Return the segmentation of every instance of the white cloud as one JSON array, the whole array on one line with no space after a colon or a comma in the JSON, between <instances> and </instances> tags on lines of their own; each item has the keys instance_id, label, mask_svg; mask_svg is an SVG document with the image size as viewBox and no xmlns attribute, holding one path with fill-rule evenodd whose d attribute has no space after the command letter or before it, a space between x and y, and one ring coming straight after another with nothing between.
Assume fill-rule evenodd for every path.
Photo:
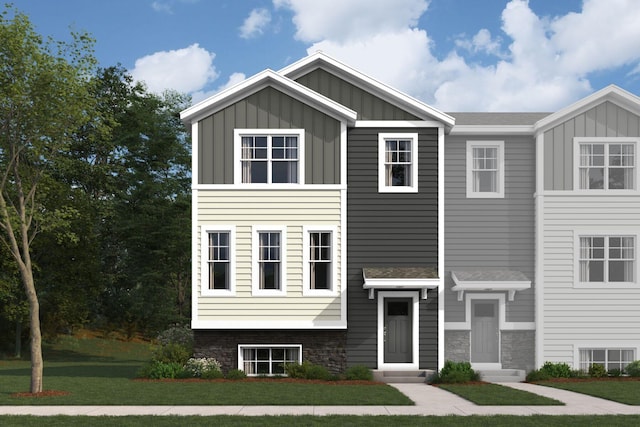
<instances>
[{"instance_id":1,"label":"white cloud","mask_svg":"<svg viewBox=\"0 0 640 427\"><path fill-rule=\"evenodd\" d=\"M156 1L154 1L151 5L154 11L162 13L173 14L173 12L170 4L166 2Z\"/></svg>"},{"instance_id":2,"label":"white cloud","mask_svg":"<svg viewBox=\"0 0 640 427\"><path fill-rule=\"evenodd\" d=\"M192 104L195 104L212 96L245 80L246 79L246 75L242 73L232 73L227 82L221 86L213 90L209 91L197 91L192 94Z\"/></svg>"},{"instance_id":3,"label":"white cloud","mask_svg":"<svg viewBox=\"0 0 640 427\"><path fill-rule=\"evenodd\" d=\"M464 49L470 52L477 53L484 53L498 57L503 57L504 55L501 50L501 38L493 38L489 29L481 29L473 36L471 40L461 37L455 41L456 46Z\"/></svg>"},{"instance_id":4,"label":"white cloud","mask_svg":"<svg viewBox=\"0 0 640 427\"><path fill-rule=\"evenodd\" d=\"M262 35L266 26L271 22L271 13L266 9L253 9L240 28L240 37L247 39Z\"/></svg>"},{"instance_id":5,"label":"white cloud","mask_svg":"<svg viewBox=\"0 0 640 427\"><path fill-rule=\"evenodd\" d=\"M136 81L144 81L151 92L159 93L167 89L172 89L184 93L191 93L202 89L206 85L216 79L218 74L213 64L215 54L207 51L196 43L186 48L168 51L160 51L136 60L134 69L129 71Z\"/></svg>"}]
</instances>

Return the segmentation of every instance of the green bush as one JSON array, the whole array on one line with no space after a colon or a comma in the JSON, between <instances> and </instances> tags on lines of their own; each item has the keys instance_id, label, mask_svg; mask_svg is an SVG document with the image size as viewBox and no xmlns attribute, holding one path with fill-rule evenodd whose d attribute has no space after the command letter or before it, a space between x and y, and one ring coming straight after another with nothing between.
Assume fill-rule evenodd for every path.
<instances>
[{"instance_id":1,"label":"green bush","mask_svg":"<svg viewBox=\"0 0 640 427\"><path fill-rule=\"evenodd\" d=\"M331 375L325 367L318 365L316 365L306 361L301 364L289 364L285 365L285 371L288 376L292 378L311 379L327 380L331 379Z\"/></svg>"},{"instance_id":2,"label":"green bush","mask_svg":"<svg viewBox=\"0 0 640 427\"><path fill-rule=\"evenodd\" d=\"M539 370L547 374L552 378L571 378L573 375L571 367L565 363L555 363L547 361Z\"/></svg>"},{"instance_id":3,"label":"green bush","mask_svg":"<svg viewBox=\"0 0 640 427\"><path fill-rule=\"evenodd\" d=\"M153 354L153 360L165 363L177 363L181 365L181 366L187 363L191 355L190 350L180 344L174 343L169 343L158 348Z\"/></svg>"},{"instance_id":4,"label":"green bush","mask_svg":"<svg viewBox=\"0 0 640 427\"><path fill-rule=\"evenodd\" d=\"M142 378L157 379L165 379L184 378L185 376L183 364L171 362L167 363L155 360L153 360L142 367L138 373L138 377Z\"/></svg>"},{"instance_id":5,"label":"green bush","mask_svg":"<svg viewBox=\"0 0 640 427\"><path fill-rule=\"evenodd\" d=\"M221 366L217 360L213 358L189 358L184 367L185 371L189 372L192 377L199 378L203 378L207 377L209 379L220 378L222 377Z\"/></svg>"},{"instance_id":6,"label":"green bush","mask_svg":"<svg viewBox=\"0 0 640 427\"><path fill-rule=\"evenodd\" d=\"M590 377L595 378L599 378L606 377L607 375L607 371L605 367L603 365L599 364L592 364L589 368L588 373Z\"/></svg>"},{"instance_id":7,"label":"green bush","mask_svg":"<svg viewBox=\"0 0 640 427\"><path fill-rule=\"evenodd\" d=\"M194 342L193 333L190 327L185 325L184 326L176 325L160 333L157 337L158 342L161 346L165 346L169 344L178 344L186 348L189 352L193 352L193 346Z\"/></svg>"},{"instance_id":8,"label":"green bush","mask_svg":"<svg viewBox=\"0 0 640 427\"><path fill-rule=\"evenodd\" d=\"M448 360L446 360L444 366L432 379L432 383L462 383L480 380L480 374L473 370L469 362L455 362Z\"/></svg>"},{"instance_id":9,"label":"green bush","mask_svg":"<svg viewBox=\"0 0 640 427\"><path fill-rule=\"evenodd\" d=\"M356 365L348 368L345 372L345 379L350 380L360 380L373 381L373 372L368 367L361 365Z\"/></svg>"},{"instance_id":10,"label":"green bush","mask_svg":"<svg viewBox=\"0 0 640 427\"><path fill-rule=\"evenodd\" d=\"M619 369L615 368L608 371L608 375L612 377L618 377L622 376L623 371Z\"/></svg>"},{"instance_id":11,"label":"green bush","mask_svg":"<svg viewBox=\"0 0 640 427\"><path fill-rule=\"evenodd\" d=\"M626 366L625 371L629 376L634 377L640 377L640 360L637 360L630 363L630 364Z\"/></svg>"},{"instance_id":12,"label":"green bush","mask_svg":"<svg viewBox=\"0 0 640 427\"><path fill-rule=\"evenodd\" d=\"M229 371L225 377L226 379L233 380L238 380L246 378L247 376L245 372L241 370L237 369L233 369Z\"/></svg>"},{"instance_id":13,"label":"green bush","mask_svg":"<svg viewBox=\"0 0 640 427\"><path fill-rule=\"evenodd\" d=\"M533 370L527 374L526 379L527 382L532 382L543 381L548 380L552 378L548 372L540 370Z\"/></svg>"},{"instance_id":14,"label":"green bush","mask_svg":"<svg viewBox=\"0 0 640 427\"><path fill-rule=\"evenodd\" d=\"M205 379L219 379L224 378L224 377L223 373L219 370L215 370L211 369L213 370L208 370L203 372L200 377L200 378Z\"/></svg>"}]
</instances>

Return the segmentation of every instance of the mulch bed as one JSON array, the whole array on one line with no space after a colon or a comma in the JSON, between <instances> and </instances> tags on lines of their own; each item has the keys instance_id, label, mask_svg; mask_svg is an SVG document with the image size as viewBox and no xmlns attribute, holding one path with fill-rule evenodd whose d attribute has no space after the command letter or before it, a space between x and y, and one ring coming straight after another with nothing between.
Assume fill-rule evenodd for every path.
<instances>
[{"instance_id":1,"label":"mulch bed","mask_svg":"<svg viewBox=\"0 0 640 427\"><path fill-rule=\"evenodd\" d=\"M70 395L71 393L66 391L52 390L46 390L41 392L36 393L24 392L20 392L11 394L11 397L18 398L34 398L53 397Z\"/></svg>"},{"instance_id":2,"label":"mulch bed","mask_svg":"<svg viewBox=\"0 0 640 427\"><path fill-rule=\"evenodd\" d=\"M593 382L597 381L608 382L617 382L626 381L624 382L633 381L640 381L640 377L628 377L620 376L622 377L617 377L587 378L553 378L548 380L536 381L532 383L543 382L556 382L561 383L584 382Z\"/></svg>"}]
</instances>

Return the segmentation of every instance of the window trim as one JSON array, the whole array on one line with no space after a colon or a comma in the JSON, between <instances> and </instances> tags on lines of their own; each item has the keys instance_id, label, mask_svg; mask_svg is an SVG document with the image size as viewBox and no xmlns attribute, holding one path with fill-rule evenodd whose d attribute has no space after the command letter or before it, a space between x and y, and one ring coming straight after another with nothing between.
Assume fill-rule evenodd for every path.
<instances>
[{"instance_id":1,"label":"window trim","mask_svg":"<svg viewBox=\"0 0 640 427\"><path fill-rule=\"evenodd\" d=\"M419 163L418 150L418 133L404 132L395 132L391 133L378 133L378 193L418 193L418 167ZM402 139L411 141L411 186L387 186L385 183L385 161L386 147L385 142L389 139Z\"/></svg>"},{"instance_id":2,"label":"window trim","mask_svg":"<svg viewBox=\"0 0 640 427\"><path fill-rule=\"evenodd\" d=\"M640 138L628 137L573 137L573 190L581 193L598 194L613 194L636 193L640 192L640 170L638 162L639 158ZM580 148L581 144L597 144L599 143L607 145L612 144L634 144L634 188L630 189L581 189L579 185L580 181ZM605 171L608 171L608 165L605 164Z\"/></svg>"},{"instance_id":3,"label":"window trim","mask_svg":"<svg viewBox=\"0 0 640 427\"><path fill-rule=\"evenodd\" d=\"M317 226L303 226L303 296L337 296L338 282L337 267L338 263L337 254L337 227L332 225L321 225ZM310 232L330 232L332 237L331 244L331 271L330 275L331 285L330 289L310 289L310 259L309 255L310 247Z\"/></svg>"},{"instance_id":4,"label":"window trim","mask_svg":"<svg viewBox=\"0 0 640 427\"><path fill-rule=\"evenodd\" d=\"M505 158L504 141L496 140L467 140L466 145L466 198L505 198ZM473 190L473 148L497 148L497 157L498 155L497 165L498 169L497 174L497 191L493 192L477 192Z\"/></svg>"},{"instance_id":5,"label":"window trim","mask_svg":"<svg viewBox=\"0 0 640 427\"><path fill-rule=\"evenodd\" d=\"M635 232L630 232L626 230L595 231L586 229L578 229L574 231L574 251L573 255L574 269L574 288L597 289L620 289L637 288L640 275L638 257L639 234ZM633 270L634 278L634 282L609 282L605 271L605 277L606 281L602 282L584 282L580 281L580 250L581 252L580 239L583 237L603 237L607 238L614 237L630 237L634 238L634 257L635 255ZM608 254L606 254L605 262L609 262ZM608 249L608 243L604 246Z\"/></svg>"},{"instance_id":6,"label":"window trim","mask_svg":"<svg viewBox=\"0 0 640 427\"><path fill-rule=\"evenodd\" d=\"M252 228L252 296L264 296L268 297L279 296L286 296L287 272L287 232L286 234L287 227L282 225L254 225ZM280 289L260 289L259 285L260 281L259 254L259 234L263 232L280 232L280 282Z\"/></svg>"},{"instance_id":7,"label":"window trim","mask_svg":"<svg viewBox=\"0 0 640 427\"><path fill-rule=\"evenodd\" d=\"M604 350L608 352L610 350L629 350L633 351L633 356L631 361L637 360L640 348L636 342L616 342L608 343L604 346L602 342L581 342L573 345L573 368L579 370L581 367L581 362L580 358L581 350Z\"/></svg>"},{"instance_id":8,"label":"window trim","mask_svg":"<svg viewBox=\"0 0 640 427\"><path fill-rule=\"evenodd\" d=\"M267 348L271 349L276 348L294 348L298 350L298 363L301 364L302 362L302 344L277 344L238 344L237 349L238 353L238 369L244 372L244 365L243 350L248 349L254 349ZM268 376L283 375L281 374L259 374L248 374L246 375L251 377L256 376L260 376L264 375ZM286 372L284 375L286 376Z\"/></svg>"},{"instance_id":9,"label":"window trim","mask_svg":"<svg viewBox=\"0 0 640 427\"><path fill-rule=\"evenodd\" d=\"M245 129L237 128L234 131L234 139L233 143L234 151L234 184L237 185L251 187L264 187L272 189L277 188L287 188L298 187L305 184L305 129L299 129L258 128L249 128ZM242 136L265 136L269 137L276 136L298 136L298 183L242 183ZM270 152L268 162L271 163L271 154Z\"/></svg>"},{"instance_id":10,"label":"window trim","mask_svg":"<svg viewBox=\"0 0 640 427\"><path fill-rule=\"evenodd\" d=\"M201 225L201 240L200 251L201 262L200 283L200 293L202 297L213 296L219 297L231 296L235 296L236 290L236 227L233 225L208 225ZM229 232L229 289L208 289L209 277L209 270L208 241L209 233L214 232Z\"/></svg>"}]
</instances>

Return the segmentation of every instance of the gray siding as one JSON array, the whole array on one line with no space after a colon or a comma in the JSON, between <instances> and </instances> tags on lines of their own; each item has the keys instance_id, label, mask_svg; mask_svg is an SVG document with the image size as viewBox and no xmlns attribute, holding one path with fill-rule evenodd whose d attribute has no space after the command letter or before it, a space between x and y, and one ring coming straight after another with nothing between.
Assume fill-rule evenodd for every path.
<instances>
[{"instance_id":1,"label":"gray siding","mask_svg":"<svg viewBox=\"0 0 640 427\"><path fill-rule=\"evenodd\" d=\"M312 108L273 88L268 87L249 96L200 121L199 125L199 172L198 183L203 184L233 184L233 133L235 128L257 128L280 129L296 128L305 129L305 184L340 184L340 122L321 112Z\"/></svg>"},{"instance_id":2,"label":"gray siding","mask_svg":"<svg viewBox=\"0 0 640 427\"><path fill-rule=\"evenodd\" d=\"M393 105L322 69L317 69L297 79L297 82L343 105L353 110L358 112L358 120L420 120L417 117Z\"/></svg>"},{"instance_id":3,"label":"gray siding","mask_svg":"<svg viewBox=\"0 0 640 427\"><path fill-rule=\"evenodd\" d=\"M452 291L451 270L509 269L521 271L534 282L534 236L535 148L534 140L530 137L447 137L445 144L445 300L445 322L462 322L466 320L464 301L457 302L457 293ZM505 199L466 198L466 140L505 140ZM514 302L507 302L506 315L508 322L530 322L534 320L534 293L533 289L517 292Z\"/></svg>"},{"instance_id":4,"label":"gray siding","mask_svg":"<svg viewBox=\"0 0 640 427\"><path fill-rule=\"evenodd\" d=\"M640 136L640 117L622 108L611 102L607 101L581 114L574 117L544 133L544 190L573 190L573 137L633 137Z\"/></svg>"},{"instance_id":5,"label":"gray siding","mask_svg":"<svg viewBox=\"0 0 640 427\"><path fill-rule=\"evenodd\" d=\"M437 129L419 129L419 169L418 194L378 193L378 132L416 132L416 129L378 129L356 128L349 130L347 147L348 175L347 205L348 267L348 314L347 349L348 365L363 364L370 367L376 367L377 361L377 299L368 300L368 291L362 289L363 281L362 268L369 266L414 266L437 267L438 259L438 236ZM437 369L437 291L430 291L427 300L420 300L420 337L419 360L421 368Z\"/></svg>"}]
</instances>

